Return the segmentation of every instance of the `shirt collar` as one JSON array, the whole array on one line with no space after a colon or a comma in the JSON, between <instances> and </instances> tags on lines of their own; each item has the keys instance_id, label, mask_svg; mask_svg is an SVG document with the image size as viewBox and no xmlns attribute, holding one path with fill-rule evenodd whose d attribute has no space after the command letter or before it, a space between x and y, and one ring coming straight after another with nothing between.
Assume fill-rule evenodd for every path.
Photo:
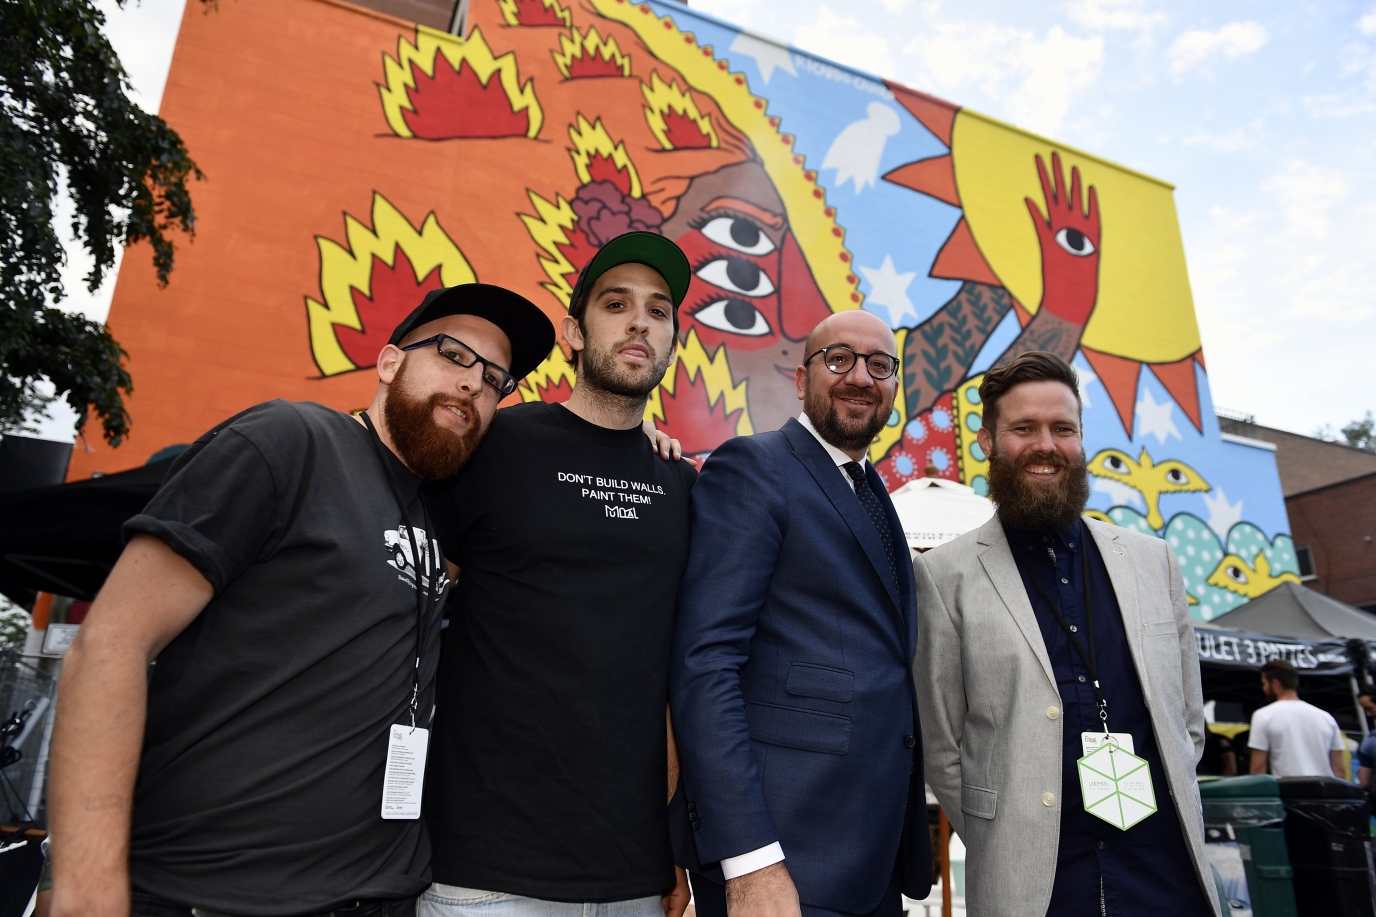
<instances>
[{"instance_id":1,"label":"shirt collar","mask_svg":"<svg viewBox=\"0 0 1376 917\"><path fill-rule=\"evenodd\" d=\"M815 427L807 414L804 412L799 415L799 423L814 436L837 466L841 467L855 460L838 448L825 440ZM868 461L866 457L861 457L860 464L863 469Z\"/></svg>"},{"instance_id":2,"label":"shirt collar","mask_svg":"<svg viewBox=\"0 0 1376 917\"><path fill-rule=\"evenodd\" d=\"M1083 537L1080 528L1080 523L1078 522L1057 533L1044 533L1019 530L1005 525L1004 531L1012 547L1040 558L1044 553L1046 547L1073 552L1077 550Z\"/></svg>"}]
</instances>

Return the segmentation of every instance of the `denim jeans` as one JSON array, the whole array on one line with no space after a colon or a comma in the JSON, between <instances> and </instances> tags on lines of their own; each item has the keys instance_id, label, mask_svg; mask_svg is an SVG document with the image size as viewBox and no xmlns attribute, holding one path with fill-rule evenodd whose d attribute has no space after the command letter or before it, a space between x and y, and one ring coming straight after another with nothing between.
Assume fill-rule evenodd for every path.
<instances>
[{"instance_id":1,"label":"denim jeans","mask_svg":"<svg viewBox=\"0 0 1376 917\"><path fill-rule=\"evenodd\" d=\"M602 903L560 902L529 898L512 894L478 890L435 883L417 899L416 917L663 917L661 896Z\"/></svg>"}]
</instances>

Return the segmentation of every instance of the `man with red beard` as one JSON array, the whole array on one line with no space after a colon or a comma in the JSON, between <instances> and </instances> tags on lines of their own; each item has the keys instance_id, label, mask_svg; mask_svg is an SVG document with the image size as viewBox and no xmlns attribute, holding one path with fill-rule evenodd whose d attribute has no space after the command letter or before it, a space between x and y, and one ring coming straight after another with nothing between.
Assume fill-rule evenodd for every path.
<instances>
[{"instance_id":1,"label":"man with red beard","mask_svg":"<svg viewBox=\"0 0 1376 917\"><path fill-rule=\"evenodd\" d=\"M699 917L820 917L837 914L900 917L903 894L924 898L931 885L931 858L911 670L917 626L913 579L901 525L865 450L892 414L900 367L894 334L880 318L856 309L827 317L808 334L794 384L804 412L776 431L728 440L707 459L694 491L692 541L680 596L670 683L688 829L675 850L689 868Z\"/></svg>"},{"instance_id":2,"label":"man with red beard","mask_svg":"<svg viewBox=\"0 0 1376 917\"><path fill-rule=\"evenodd\" d=\"M675 874L666 815L673 754L666 727L669 652L678 587L687 552L690 492L696 474L688 462L663 462L646 448L641 427L646 405L674 356L679 307L691 281L690 264L674 243L653 232L630 232L607 241L580 274L562 330L577 376L571 397L564 403L531 402L502 410L477 456L435 499L437 533L460 570L441 674L426 803L435 883L417 903L420 917L678 917L688 902L687 884Z\"/></svg>"},{"instance_id":3,"label":"man with red beard","mask_svg":"<svg viewBox=\"0 0 1376 917\"><path fill-rule=\"evenodd\" d=\"M990 494L997 516L975 531L915 558L921 622L915 673L930 785L966 847L966 901L970 912L992 917L1210 915L1219 912L1203 843L1202 809L1194 775L1205 733L1199 668L1187 596L1177 561L1166 541L1081 517L1089 495L1076 373L1064 358L1034 350L988 372L979 388L984 420L977 439L990 460Z\"/></svg>"},{"instance_id":4,"label":"man with red beard","mask_svg":"<svg viewBox=\"0 0 1376 917\"><path fill-rule=\"evenodd\" d=\"M506 289L474 283L433 292L395 331L377 359L378 386L370 407L356 418L313 403L267 402L235 416L203 436L182 455L145 511L124 524L128 542L65 660L52 758L53 915L84 917L190 917L196 915L411 915L415 896L429 884L429 849L419 817L421 782L439 646L440 614L451 578L420 497L422 480L451 477L465 464L495 416L499 401L549 353L555 339L551 323L536 306Z\"/></svg>"}]
</instances>

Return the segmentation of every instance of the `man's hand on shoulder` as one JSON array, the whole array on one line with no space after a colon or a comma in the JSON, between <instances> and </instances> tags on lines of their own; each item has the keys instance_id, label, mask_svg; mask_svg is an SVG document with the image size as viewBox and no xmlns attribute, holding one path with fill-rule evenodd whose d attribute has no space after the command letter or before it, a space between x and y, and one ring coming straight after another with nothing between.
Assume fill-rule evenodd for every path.
<instances>
[{"instance_id":1,"label":"man's hand on shoulder","mask_svg":"<svg viewBox=\"0 0 1376 917\"><path fill-rule=\"evenodd\" d=\"M680 440L672 438L655 427L652 421L645 421L642 425L642 430L650 441L652 451L656 451L663 460L685 460L696 469L700 467L698 461L691 457L683 458Z\"/></svg>"},{"instance_id":2,"label":"man's hand on shoulder","mask_svg":"<svg viewBox=\"0 0 1376 917\"><path fill-rule=\"evenodd\" d=\"M726 896L728 917L801 917L800 904L796 889L785 862L781 861L744 875L726 881Z\"/></svg>"}]
</instances>

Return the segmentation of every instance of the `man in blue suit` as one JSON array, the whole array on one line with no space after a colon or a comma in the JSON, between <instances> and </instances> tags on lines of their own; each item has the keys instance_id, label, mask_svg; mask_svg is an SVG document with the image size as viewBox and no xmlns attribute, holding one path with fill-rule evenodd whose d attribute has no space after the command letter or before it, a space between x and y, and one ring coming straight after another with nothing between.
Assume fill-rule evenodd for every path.
<instances>
[{"instance_id":1,"label":"man in blue suit","mask_svg":"<svg viewBox=\"0 0 1376 917\"><path fill-rule=\"evenodd\" d=\"M829 316L809 336L795 382L804 413L778 431L733 439L719 447L705 463L692 496L692 532L688 564L682 582L670 679L671 708L682 768L675 853L690 872L699 917L817 917L834 914L900 917L902 892L921 899L930 889L932 873L920 740L911 668L916 644L915 584L902 529L881 479L865 458L865 450L892 413L899 366L895 336L876 316L857 310Z\"/></svg>"}]
</instances>

